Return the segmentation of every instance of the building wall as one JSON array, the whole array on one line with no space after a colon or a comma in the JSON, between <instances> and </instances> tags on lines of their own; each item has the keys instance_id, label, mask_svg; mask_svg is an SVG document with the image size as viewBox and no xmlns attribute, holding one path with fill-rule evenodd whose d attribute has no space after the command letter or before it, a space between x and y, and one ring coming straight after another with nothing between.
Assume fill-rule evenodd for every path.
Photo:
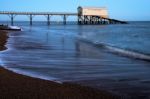
<instances>
[{"instance_id":1,"label":"building wall","mask_svg":"<svg viewBox=\"0 0 150 99\"><path fill-rule=\"evenodd\" d=\"M81 7L77 10L80 11L81 16L82 15L92 15L99 16L103 17L108 18L108 12L106 8L81 8Z\"/></svg>"}]
</instances>

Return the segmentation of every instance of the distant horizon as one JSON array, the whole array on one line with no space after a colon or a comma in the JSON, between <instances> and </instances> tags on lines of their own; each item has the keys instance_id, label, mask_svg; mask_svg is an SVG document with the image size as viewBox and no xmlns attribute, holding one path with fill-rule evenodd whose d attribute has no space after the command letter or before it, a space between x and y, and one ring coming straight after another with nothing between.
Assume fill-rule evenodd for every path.
<instances>
[{"instance_id":1,"label":"distant horizon","mask_svg":"<svg viewBox=\"0 0 150 99\"><path fill-rule=\"evenodd\" d=\"M133 20L129 20L131 21L125 21L130 23L131 22L150 22L150 20L143 20L145 21L141 20L135 21ZM14 24L20 22L25 22L29 23L31 21L27 20L16 20L15 19ZM46 24L47 24L47 21L45 20L33 20L33 25L35 21L36 22L42 22ZM0 22L9 23L10 25L11 21L9 20L7 20L3 21L5 20L0 20ZM61 20L57 21L58 20L53 20L50 22L56 22L57 23L58 22L63 23L63 19L61 22ZM77 20L75 21L67 21L67 23L72 22L79 22ZM122 21L122 20L121 19L121 21Z\"/></svg>"}]
</instances>

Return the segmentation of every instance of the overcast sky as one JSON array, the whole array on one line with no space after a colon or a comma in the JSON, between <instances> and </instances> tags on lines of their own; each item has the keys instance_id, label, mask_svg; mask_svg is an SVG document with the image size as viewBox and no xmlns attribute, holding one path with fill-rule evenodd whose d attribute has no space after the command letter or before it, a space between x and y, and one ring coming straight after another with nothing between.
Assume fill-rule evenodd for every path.
<instances>
[{"instance_id":1,"label":"overcast sky","mask_svg":"<svg viewBox=\"0 0 150 99\"><path fill-rule=\"evenodd\" d=\"M90 6L101 7L105 6L108 8L109 12L109 16L112 18L124 20L150 20L150 0L0 0L0 11L33 11L48 12L46 11L53 12L76 12L78 6ZM0 20L8 16L0 16L1 19Z\"/></svg>"}]
</instances>

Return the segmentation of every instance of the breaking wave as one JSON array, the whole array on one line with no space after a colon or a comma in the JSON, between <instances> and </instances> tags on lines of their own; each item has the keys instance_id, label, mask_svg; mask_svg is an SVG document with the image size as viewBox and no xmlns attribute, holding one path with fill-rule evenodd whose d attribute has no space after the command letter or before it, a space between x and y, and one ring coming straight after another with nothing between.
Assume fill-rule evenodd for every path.
<instances>
[{"instance_id":1,"label":"breaking wave","mask_svg":"<svg viewBox=\"0 0 150 99\"><path fill-rule=\"evenodd\" d=\"M114 46L101 42L94 42L83 37L78 37L79 40L93 45L97 47L99 47L103 48L112 53L117 54L119 55L128 57L132 58L137 59L148 61L150 61L150 56L146 54L134 51L126 49L121 48Z\"/></svg>"}]
</instances>

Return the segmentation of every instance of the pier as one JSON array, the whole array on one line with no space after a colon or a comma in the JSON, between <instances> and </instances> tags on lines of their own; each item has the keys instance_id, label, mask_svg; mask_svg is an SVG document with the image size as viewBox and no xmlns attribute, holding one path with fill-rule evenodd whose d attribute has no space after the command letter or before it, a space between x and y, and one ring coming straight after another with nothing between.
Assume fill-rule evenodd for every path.
<instances>
[{"instance_id":1,"label":"pier","mask_svg":"<svg viewBox=\"0 0 150 99\"><path fill-rule=\"evenodd\" d=\"M41 16L42 15L46 17L47 21L47 25L50 25L50 18L53 16L62 16L63 18L63 24L66 24L67 18L69 16L76 16L79 14L75 13L69 13L55 12L12 12L4 11L0 11L0 15L8 15L9 16L11 21L11 25L14 25L14 18L19 15L26 15L29 19L30 25L32 25L33 21L33 17L36 16Z\"/></svg>"},{"instance_id":2,"label":"pier","mask_svg":"<svg viewBox=\"0 0 150 99\"><path fill-rule=\"evenodd\" d=\"M4 11L0 11L0 15L6 15L10 17L11 25L14 25L14 20L16 16L22 15L26 15L29 19L29 24L32 25L33 25L33 20L34 16L41 16L41 15L46 17L47 21L47 25L50 25L51 23L51 17L54 16L62 16L62 20L64 25L67 24L67 18L70 16L75 16L77 17L77 21L79 25L86 25L91 24L89 25L104 24L126 24L127 22L114 19L109 18L108 15L107 10L104 8L86 8L78 7L78 11L77 13L61 12L16 12Z\"/></svg>"}]
</instances>

